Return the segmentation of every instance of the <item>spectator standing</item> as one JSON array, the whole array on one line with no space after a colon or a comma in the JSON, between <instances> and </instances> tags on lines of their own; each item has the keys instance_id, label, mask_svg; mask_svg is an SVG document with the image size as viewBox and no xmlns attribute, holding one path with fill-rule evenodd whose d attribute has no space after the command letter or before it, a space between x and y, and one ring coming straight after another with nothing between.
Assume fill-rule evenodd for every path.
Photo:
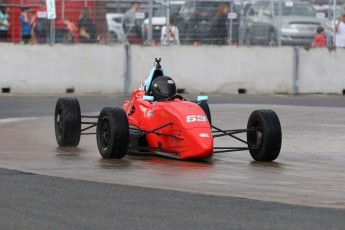
<instances>
[{"instance_id":1,"label":"spectator standing","mask_svg":"<svg viewBox=\"0 0 345 230\"><path fill-rule=\"evenodd\" d=\"M64 42L67 43L74 43L75 39L75 34L78 30L75 24L70 21L68 20L70 19L65 18L63 21L66 27L67 32L66 33L64 38Z\"/></svg>"},{"instance_id":2,"label":"spectator standing","mask_svg":"<svg viewBox=\"0 0 345 230\"><path fill-rule=\"evenodd\" d=\"M312 46L313 47L326 47L327 45L326 40L324 34L324 28L321 26L317 28L317 34L314 38L314 40Z\"/></svg>"},{"instance_id":3,"label":"spectator standing","mask_svg":"<svg viewBox=\"0 0 345 230\"><path fill-rule=\"evenodd\" d=\"M141 44L143 43L142 36L141 28L141 24L137 18L137 13L139 13L140 6L140 2L132 2L131 4L131 8L127 11L125 12L122 23L123 29L126 35L127 41L131 44Z\"/></svg>"},{"instance_id":4,"label":"spectator standing","mask_svg":"<svg viewBox=\"0 0 345 230\"><path fill-rule=\"evenodd\" d=\"M216 45L225 45L227 44L228 34L227 17L229 8L227 4L225 3L221 3L218 8L216 13L210 25L209 32L210 43Z\"/></svg>"},{"instance_id":5,"label":"spectator standing","mask_svg":"<svg viewBox=\"0 0 345 230\"><path fill-rule=\"evenodd\" d=\"M179 35L179 31L176 25L173 17L170 17L169 24L169 26L163 26L161 32L161 44L165 45L169 45L171 44L176 45L180 45Z\"/></svg>"},{"instance_id":6,"label":"spectator standing","mask_svg":"<svg viewBox=\"0 0 345 230\"><path fill-rule=\"evenodd\" d=\"M79 42L82 43L93 43L97 42L96 30L95 25L92 20L91 17L91 12L89 8L90 7L84 6L82 10L81 11L78 21L79 35Z\"/></svg>"},{"instance_id":7,"label":"spectator standing","mask_svg":"<svg viewBox=\"0 0 345 230\"><path fill-rule=\"evenodd\" d=\"M0 41L7 41L9 29L10 28L9 17L8 11L9 11L8 7L2 6L0 6Z\"/></svg>"},{"instance_id":8,"label":"spectator standing","mask_svg":"<svg viewBox=\"0 0 345 230\"><path fill-rule=\"evenodd\" d=\"M345 14L344 14L339 18L338 19L336 23L335 30L336 31L335 42L336 47L338 47L345 48Z\"/></svg>"},{"instance_id":9,"label":"spectator standing","mask_svg":"<svg viewBox=\"0 0 345 230\"><path fill-rule=\"evenodd\" d=\"M33 29L33 33L36 39L39 44L49 43L50 39L50 22L48 18L47 17L47 10L44 4L43 4L39 10L37 10L34 16L32 25Z\"/></svg>"},{"instance_id":10,"label":"spectator standing","mask_svg":"<svg viewBox=\"0 0 345 230\"><path fill-rule=\"evenodd\" d=\"M21 32L21 42L24 44L28 44L32 37L32 26L31 28L32 18L28 7L22 7L21 10L22 12L20 16Z\"/></svg>"}]
</instances>

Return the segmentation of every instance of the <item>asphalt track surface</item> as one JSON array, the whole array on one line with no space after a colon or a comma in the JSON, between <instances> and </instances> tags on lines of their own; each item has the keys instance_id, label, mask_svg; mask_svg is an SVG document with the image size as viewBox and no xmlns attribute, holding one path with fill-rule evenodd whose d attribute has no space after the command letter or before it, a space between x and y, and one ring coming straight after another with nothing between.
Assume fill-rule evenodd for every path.
<instances>
[{"instance_id":1,"label":"asphalt track surface","mask_svg":"<svg viewBox=\"0 0 345 230\"><path fill-rule=\"evenodd\" d=\"M211 110L215 110L214 122L219 124L240 123L243 119L227 118L228 108L233 108L235 113L244 114L257 105L268 107L277 110L283 126L283 143L282 154L275 163L262 164L251 161L248 153L228 156L220 155L210 162L184 162L156 157L129 156L120 162L103 160L96 154L94 143L88 139L81 143L85 147L64 150L57 148L52 134L43 132L52 128L52 115L57 97L42 97L6 96L0 97L0 195L0 217L1 229L194 229L345 229L345 186L344 167L345 157L342 151L345 146L344 126L345 98L341 96L309 95L293 96L280 95L272 96L235 96L215 95L210 97ZM98 113L104 106L120 106L127 95L110 95L105 97L95 96L78 96L83 113ZM314 123L309 120L315 121L315 127L309 127Z\"/></svg>"}]
</instances>

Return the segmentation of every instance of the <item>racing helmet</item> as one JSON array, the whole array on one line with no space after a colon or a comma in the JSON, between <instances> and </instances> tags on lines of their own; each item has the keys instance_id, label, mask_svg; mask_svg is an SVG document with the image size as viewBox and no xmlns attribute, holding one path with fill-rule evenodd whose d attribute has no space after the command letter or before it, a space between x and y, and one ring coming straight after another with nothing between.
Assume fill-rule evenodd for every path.
<instances>
[{"instance_id":1,"label":"racing helmet","mask_svg":"<svg viewBox=\"0 0 345 230\"><path fill-rule=\"evenodd\" d=\"M165 76L161 76L156 78L152 81L151 88L152 95L154 96L156 100L163 100L173 96L176 94L176 86L174 81L169 77Z\"/></svg>"}]
</instances>

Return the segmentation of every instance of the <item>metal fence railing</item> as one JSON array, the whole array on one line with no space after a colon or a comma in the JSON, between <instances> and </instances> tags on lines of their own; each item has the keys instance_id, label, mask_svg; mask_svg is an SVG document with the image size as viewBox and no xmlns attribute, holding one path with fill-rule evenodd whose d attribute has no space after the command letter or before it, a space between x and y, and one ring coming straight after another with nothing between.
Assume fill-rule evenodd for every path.
<instances>
[{"instance_id":1,"label":"metal fence railing","mask_svg":"<svg viewBox=\"0 0 345 230\"><path fill-rule=\"evenodd\" d=\"M327 45L332 47L335 37L335 22L343 14L345 0L313 0L309 1L267 0L254 1L226 0L144 0L138 1L122 0L0 0L0 23L1 41L38 44L45 43L53 44L58 43L72 44L83 43L96 43L107 44L124 42L147 45L170 45L174 44L187 45L284 45L311 46L317 33L317 28L323 27ZM56 19L47 19L47 8L46 4L50 1L55 1ZM5 25L7 20L9 26Z\"/></svg>"}]
</instances>

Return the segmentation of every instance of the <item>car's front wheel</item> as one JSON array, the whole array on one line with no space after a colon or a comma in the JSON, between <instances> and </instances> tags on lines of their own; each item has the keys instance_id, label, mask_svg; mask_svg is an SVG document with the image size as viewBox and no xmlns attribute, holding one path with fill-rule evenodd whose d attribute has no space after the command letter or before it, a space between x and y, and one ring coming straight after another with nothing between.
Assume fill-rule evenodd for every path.
<instances>
[{"instance_id":1,"label":"car's front wheel","mask_svg":"<svg viewBox=\"0 0 345 230\"><path fill-rule=\"evenodd\" d=\"M250 153L254 160L259 161L272 161L276 159L279 155L281 147L282 140L282 136L281 127L279 119L277 115L274 111L270 110L254 110L248 120L247 129L252 129L254 130L247 133L247 141Z\"/></svg>"},{"instance_id":2,"label":"car's front wheel","mask_svg":"<svg viewBox=\"0 0 345 230\"><path fill-rule=\"evenodd\" d=\"M107 107L102 110L98 118L96 133L97 143L98 148L100 153L103 158L122 158L126 155L129 142L129 128L128 119L126 114L124 110L120 108L111 108Z\"/></svg>"},{"instance_id":3,"label":"car's front wheel","mask_svg":"<svg viewBox=\"0 0 345 230\"><path fill-rule=\"evenodd\" d=\"M73 147L78 145L80 141L81 129L81 114L80 107L79 103L77 99L72 97L65 97L63 98L59 98L56 104L55 111L54 122L56 139L59 146L64 147Z\"/></svg>"}]
</instances>

